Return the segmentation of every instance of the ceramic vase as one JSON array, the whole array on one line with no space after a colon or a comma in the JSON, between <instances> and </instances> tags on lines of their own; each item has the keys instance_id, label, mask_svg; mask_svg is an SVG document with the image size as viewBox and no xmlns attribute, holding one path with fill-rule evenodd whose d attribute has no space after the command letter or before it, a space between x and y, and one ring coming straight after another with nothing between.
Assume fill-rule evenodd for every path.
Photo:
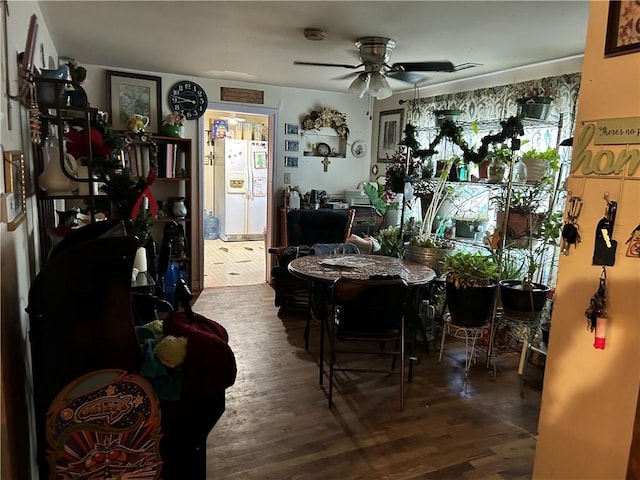
<instances>
[{"instance_id":1,"label":"ceramic vase","mask_svg":"<svg viewBox=\"0 0 640 480\"><path fill-rule=\"evenodd\" d=\"M179 218L184 218L186 217L188 212L185 203L185 198L178 198L173 202L172 209L172 213L174 217Z\"/></svg>"},{"instance_id":2,"label":"ceramic vase","mask_svg":"<svg viewBox=\"0 0 640 480\"><path fill-rule=\"evenodd\" d=\"M50 195L60 195L69 194L78 189L78 183L66 175L62 169L63 163L61 162L59 146L56 141L46 141L43 150L45 165L43 172L39 175L38 182L39 187ZM77 172L77 163L73 156L64 151L64 165L66 172L70 175L75 176Z\"/></svg>"}]
</instances>

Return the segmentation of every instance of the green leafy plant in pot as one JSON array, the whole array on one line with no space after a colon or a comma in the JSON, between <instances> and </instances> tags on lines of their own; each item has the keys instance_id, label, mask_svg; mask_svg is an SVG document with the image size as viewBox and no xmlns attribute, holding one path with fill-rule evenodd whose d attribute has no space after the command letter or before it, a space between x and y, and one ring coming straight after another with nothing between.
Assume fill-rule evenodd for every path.
<instances>
[{"instance_id":1,"label":"green leafy plant in pot","mask_svg":"<svg viewBox=\"0 0 640 480\"><path fill-rule=\"evenodd\" d=\"M543 309L550 290L549 286L533 281L535 275L542 266L543 260L551 245L559 239L562 220L562 212L556 212L545 216L540 225L539 233L536 239L530 239L528 246L513 250L505 250L502 254L503 266L514 261L507 252L512 252L522 253L521 260L522 278L511 278L500 280L500 295L502 306L506 314L512 317L533 321L537 321L539 313Z\"/></svg>"},{"instance_id":2,"label":"green leafy plant in pot","mask_svg":"<svg viewBox=\"0 0 640 480\"><path fill-rule=\"evenodd\" d=\"M537 183L543 181L547 177L550 172L557 172L560 167L560 156L557 150L549 146L546 150L541 151L533 149L523 152L520 159L527 166L527 183Z\"/></svg>"},{"instance_id":3,"label":"green leafy plant in pot","mask_svg":"<svg viewBox=\"0 0 640 480\"><path fill-rule=\"evenodd\" d=\"M493 309L497 288L498 266L493 255L488 255L481 252L472 252L459 250L445 257L442 269L446 279L446 301L451 317L451 322L455 325L465 327L482 327L490 317Z\"/></svg>"}]
</instances>

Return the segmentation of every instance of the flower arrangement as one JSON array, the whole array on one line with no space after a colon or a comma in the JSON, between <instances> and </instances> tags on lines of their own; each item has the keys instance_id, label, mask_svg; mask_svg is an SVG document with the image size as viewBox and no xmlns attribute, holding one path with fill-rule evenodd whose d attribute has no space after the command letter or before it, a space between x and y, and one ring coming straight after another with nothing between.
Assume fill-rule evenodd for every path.
<instances>
[{"instance_id":1,"label":"flower arrangement","mask_svg":"<svg viewBox=\"0 0 640 480\"><path fill-rule=\"evenodd\" d=\"M163 125L180 126L184 125L186 118L182 113L178 112L173 112L169 114L168 114L163 121Z\"/></svg>"},{"instance_id":2,"label":"flower arrangement","mask_svg":"<svg viewBox=\"0 0 640 480\"><path fill-rule=\"evenodd\" d=\"M66 63L69 71L70 78L72 82L82 85L85 80L86 80L87 72L86 68L81 66L79 62L74 59L72 59Z\"/></svg>"},{"instance_id":3,"label":"flower arrangement","mask_svg":"<svg viewBox=\"0 0 640 480\"><path fill-rule=\"evenodd\" d=\"M302 124L302 130L304 131L317 130L323 127L330 127L335 130L339 137L347 139L349 133L349 129L346 122L346 115L336 110L335 110L326 107L319 110L315 110L303 117Z\"/></svg>"}]
</instances>

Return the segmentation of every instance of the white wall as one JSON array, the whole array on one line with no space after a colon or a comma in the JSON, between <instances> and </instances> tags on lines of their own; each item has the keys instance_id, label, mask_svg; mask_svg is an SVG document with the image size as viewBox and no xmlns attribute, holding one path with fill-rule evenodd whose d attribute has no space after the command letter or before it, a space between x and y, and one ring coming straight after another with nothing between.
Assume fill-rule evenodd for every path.
<instances>
[{"instance_id":1,"label":"white wall","mask_svg":"<svg viewBox=\"0 0 640 480\"><path fill-rule=\"evenodd\" d=\"M2 388L4 399L2 413L2 445L1 450L3 478L28 478L37 479L34 437L28 434L34 429L31 401L30 363L29 346L27 339L28 317L26 313L29 286L38 266L37 218L34 196L27 198L27 219L15 231L9 232L5 223L0 224L0 263L1 347ZM18 150L24 152L27 171L32 175L33 165L26 108L19 102L11 101L10 113L5 95L5 73L8 69L9 85L12 95L17 94L19 86L18 77L17 54L25 49L25 43L31 14L36 14L39 25L34 63L38 68L42 68L40 48L42 43L46 67L49 55L57 59L57 53L53 45L37 2L8 2L9 20L7 27L8 66L2 56L2 99L0 103L0 139L3 151ZM4 168L0 168L0 192L4 192ZM12 127L9 131L9 115ZM3 35L0 42L4 42Z\"/></svg>"}]
</instances>

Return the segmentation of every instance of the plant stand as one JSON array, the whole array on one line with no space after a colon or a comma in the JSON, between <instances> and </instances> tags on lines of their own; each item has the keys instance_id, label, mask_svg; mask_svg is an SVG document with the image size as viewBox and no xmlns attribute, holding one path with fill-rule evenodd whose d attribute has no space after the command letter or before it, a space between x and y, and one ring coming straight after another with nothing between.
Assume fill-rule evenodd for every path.
<instances>
[{"instance_id":1,"label":"plant stand","mask_svg":"<svg viewBox=\"0 0 640 480\"><path fill-rule=\"evenodd\" d=\"M476 345L479 339L483 337L489 330L491 324L488 323L481 327L464 327L453 325L448 318L444 323L442 334L439 357L438 362L441 362L442 356L444 350L445 338L448 335L465 341L465 375L468 375L468 371L472 363L475 363Z\"/></svg>"}]
</instances>

